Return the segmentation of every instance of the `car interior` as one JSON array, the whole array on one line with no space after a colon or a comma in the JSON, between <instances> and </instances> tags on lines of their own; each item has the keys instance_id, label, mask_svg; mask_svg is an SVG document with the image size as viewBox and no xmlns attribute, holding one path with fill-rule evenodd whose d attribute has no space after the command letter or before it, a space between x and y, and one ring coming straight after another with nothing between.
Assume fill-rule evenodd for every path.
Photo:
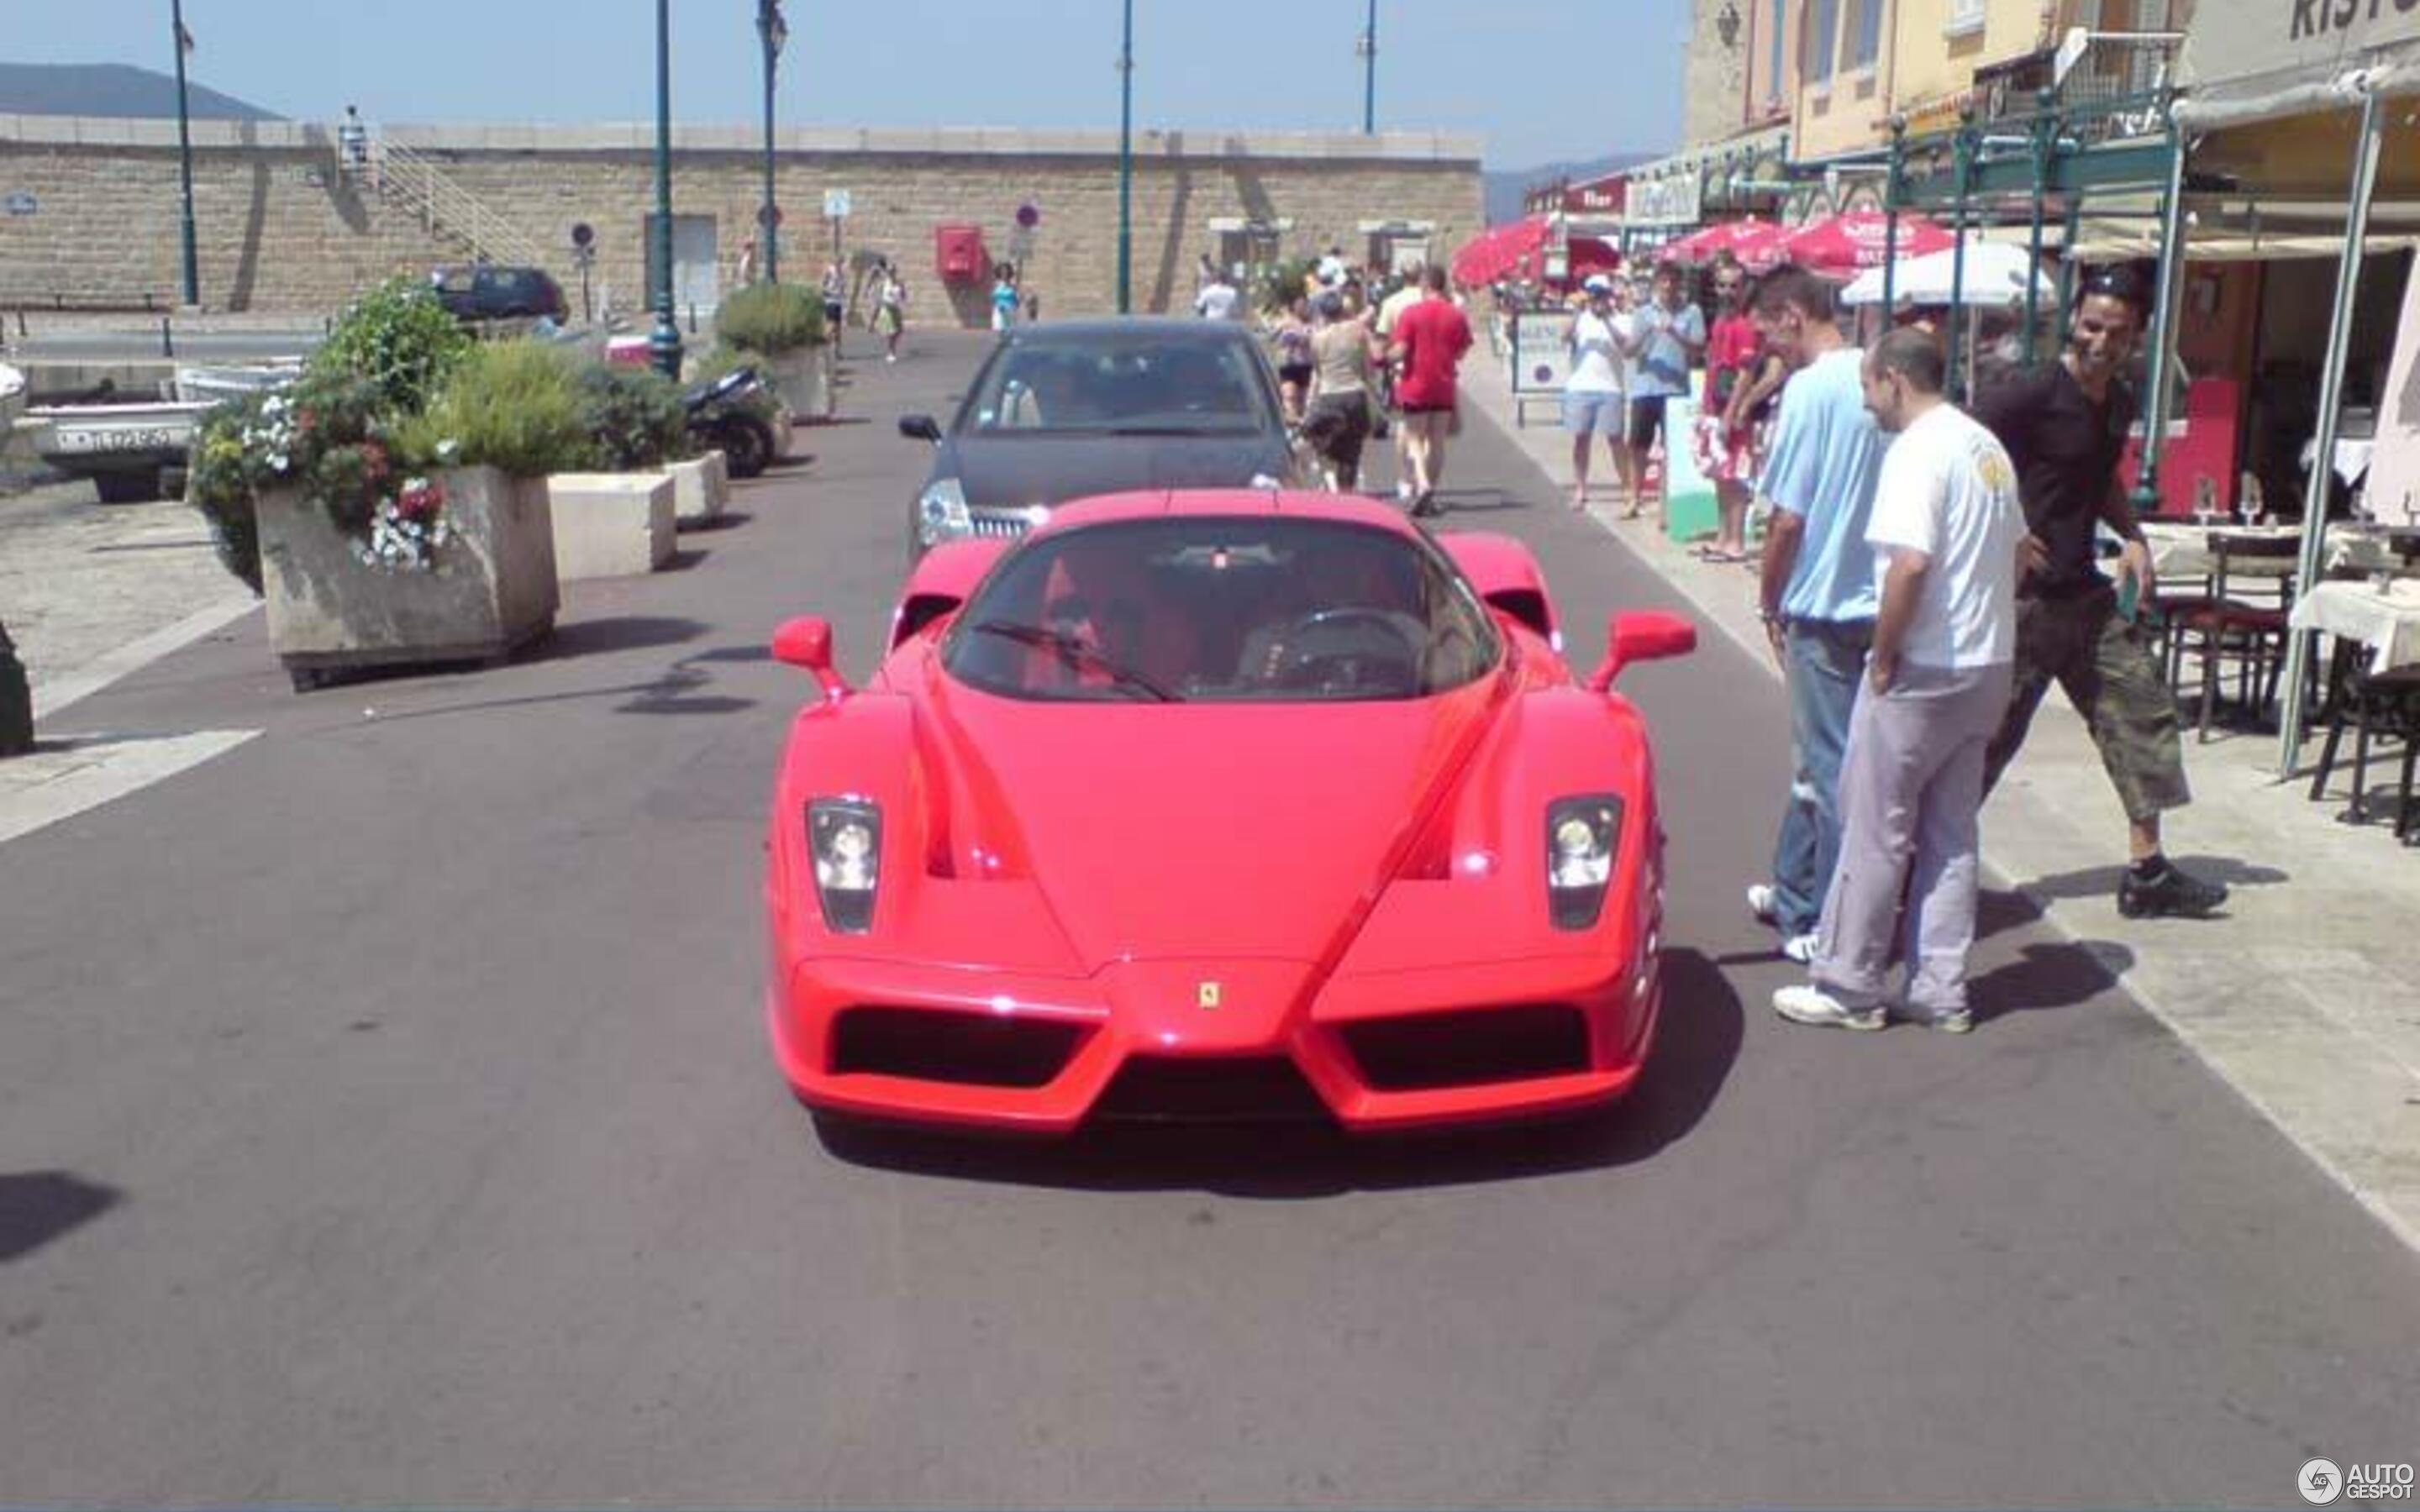
<instances>
[{"instance_id":1,"label":"car interior","mask_svg":"<svg viewBox=\"0 0 2420 1512\"><path fill-rule=\"evenodd\" d=\"M1461 685L1492 665L1497 647L1484 611L1420 548L1387 532L1325 522L1156 520L1089 527L1035 544L992 578L961 614L944 654L954 673L987 690L1033 699L1269 702L1414 698Z\"/></svg>"}]
</instances>

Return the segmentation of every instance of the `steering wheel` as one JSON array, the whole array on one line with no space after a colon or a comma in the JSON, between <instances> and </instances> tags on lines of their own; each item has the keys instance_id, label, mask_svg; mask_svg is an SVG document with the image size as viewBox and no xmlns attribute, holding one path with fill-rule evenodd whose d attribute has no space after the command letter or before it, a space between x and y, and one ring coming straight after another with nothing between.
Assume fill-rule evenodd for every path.
<instances>
[{"instance_id":1,"label":"steering wheel","mask_svg":"<svg viewBox=\"0 0 2420 1512\"><path fill-rule=\"evenodd\" d=\"M1364 693L1375 696L1409 696L1419 691L1421 652L1416 635L1405 627L1402 616L1373 608L1327 608L1304 614L1280 632L1267 659L1266 682L1280 688Z\"/></svg>"}]
</instances>

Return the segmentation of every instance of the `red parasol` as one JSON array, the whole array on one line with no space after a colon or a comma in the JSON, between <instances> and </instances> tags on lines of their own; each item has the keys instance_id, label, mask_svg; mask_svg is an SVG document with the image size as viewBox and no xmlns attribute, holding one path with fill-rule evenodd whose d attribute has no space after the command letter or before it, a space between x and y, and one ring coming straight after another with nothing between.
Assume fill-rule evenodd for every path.
<instances>
[{"instance_id":1,"label":"red parasol","mask_svg":"<svg viewBox=\"0 0 2420 1512\"><path fill-rule=\"evenodd\" d=\"M1487 229L1455 251L1449 267L1454 280L1465 286L1480 285L1514 276L1545 283L1545 255L1554 239L1554 226L1550 217L1536 216ZM1568 277L1573 280L1620 266L1620 252L1602 238L1574 235L1567 238Z\"/></svg>"},{"instance_id":2,"label":"red parasol","mask_svg":"<svg viewBox=\"0 0 2420 1512\"><path fill-rule=\"evenodd\" d=\"M1747 264L1765 247L1779 240L1783 233L1781 228L1754 217L1710 225L1660 248L1657 260L1695 265L1709 261L1721 252L1729 251Z\"/></svg>"},{"instance_id":3,"label":"red parasol","mask_svg":"<svg viewBox=\"0 0 2420 1512\"><path fill-rule=\"evenodd\" d=\"M1775 260L1792 262L1824 276L1846 277L1886 262L1887 218L1882 211L1863 210L1830 216L1796 228L1779 240ZM1949 232L1920 215L1903 212L1898 218L1895 255L1899 259L1923 255L1950 249L1955 239Z\"/></svg>"}]
</instances>

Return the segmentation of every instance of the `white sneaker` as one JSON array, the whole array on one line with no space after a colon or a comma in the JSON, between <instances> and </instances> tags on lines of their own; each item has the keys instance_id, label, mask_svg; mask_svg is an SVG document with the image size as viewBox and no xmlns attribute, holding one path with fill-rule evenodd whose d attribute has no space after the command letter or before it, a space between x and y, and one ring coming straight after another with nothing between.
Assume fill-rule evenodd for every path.
<instances>
[{"instance_id":1,"label":"white sneaker","mask_svg":"<svg viewBox=\"0 0 2420 1512\"><path fill-rule=\"evenodd\" d=\"M1799 964L1811 964L1816 951L1817 935L1812 932L1787 937L1780 946L1780 953L1789 960Z\"/></svg>"},{"instance_id":2,"label":"white sneaker","mask_svg":"<svg viewBox=\"0 0 2420 1512\"><path fill-rule=\"evenodd\" d=\"M1413 500L1414 490L1410 481L1399 481L1396 486L1396 497L1399 503L1408 505Z\"/></svg>"},{"instance_id":3,"label":"white sneaker","mask_svg":"<svg viewBox=\"0 0 2420 1512\"><path fill-rule=\"evenodd\" d=\"M1894 1004L1888 1012L1890 1017L1945 1033L1961 1034L1970 1033L1975 1026L1970 1009L1962 1007L1952 1010L1933 1010L1912 1004Z\"/></svg>"},{"instance_id":4,"label":"white sneaker","mask_svg":"<svg viewBox=\"0 0 2420 1512\"><path fill-rule=\"evenodd\" d=\"M1745 890L1746 902L1752 917L1761 924L1772 927L1777 924L1777 901L1776 890L1771 884L1760 883L1749 886Z\"/></svg>"},{"instance_id":5,"label":"white sneaker","mask_svg":"<svg viewBox=\"0 0 2420 1512\"><path fill-rule=\"evenodd\" d=\"M1838 1027L1865 1031L1879 1030L1886 1026L1886 1014L1879 1005L1862 1008L1850 1007L1818 986L1804 984L1780 989L1771 1000L1776 1014L1801 1025Z\"/></svg>"}]
</instances>

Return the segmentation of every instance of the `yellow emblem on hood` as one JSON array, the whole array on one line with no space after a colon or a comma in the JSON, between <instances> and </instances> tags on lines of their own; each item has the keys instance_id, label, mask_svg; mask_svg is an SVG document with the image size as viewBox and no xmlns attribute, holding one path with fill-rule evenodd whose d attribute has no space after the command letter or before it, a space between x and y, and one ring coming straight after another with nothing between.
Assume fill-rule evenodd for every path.
<instances>
[{"instance_id":1,"label":"yellow emblem on hood","mask_svg":"<svg viewBox=\"0 0 2420 1512\"><path fill-rule=\"evenodd\" d=\"M1206 980L1197 984L1197 1001L1200 1008L1205 1011L1217 1010L1221 1006L1222 991L1220 982Z\"/></svg>"}]
</instances>

